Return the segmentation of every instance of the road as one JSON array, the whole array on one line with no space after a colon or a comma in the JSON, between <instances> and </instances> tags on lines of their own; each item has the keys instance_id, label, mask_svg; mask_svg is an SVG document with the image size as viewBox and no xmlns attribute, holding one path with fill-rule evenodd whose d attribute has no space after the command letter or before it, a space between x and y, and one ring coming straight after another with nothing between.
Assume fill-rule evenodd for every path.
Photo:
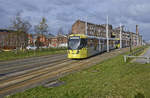
<instances>
[{"instance_id":1,"label":"road","mask_svg":"<svg viewBox=\"0 0 150 98\"><path fill-rule=\"evenodd\" d=\"M136 62L144 64L147 63L147 60L142 58L139 58L134 61ZM150 57L150 47L149 47L144 54L143 54L140 56Z\"/></svg>"},{"instance_id":2,"label":"road","mask_svg":"<svg viewBox=\"0 0 150 98\"><path fill-rule=\"evenodd\" d=\"M8 95L14 94L14 93L23 91L27 89L35 87L41 85L43 85L51 81L53 81L67 74L92 66L96 64L100 63L100 62L118 55L119 54L123 53L129 50L128 48L123 48L125 49L118 50L114 50L109 53L104 53L87 59L79 60L71 60L66 58L66 55L60 54L47 56L28 58L29 59L24 59L5 62L0 62L0 98L5 96Z\"/></svg>"}]
</instances>

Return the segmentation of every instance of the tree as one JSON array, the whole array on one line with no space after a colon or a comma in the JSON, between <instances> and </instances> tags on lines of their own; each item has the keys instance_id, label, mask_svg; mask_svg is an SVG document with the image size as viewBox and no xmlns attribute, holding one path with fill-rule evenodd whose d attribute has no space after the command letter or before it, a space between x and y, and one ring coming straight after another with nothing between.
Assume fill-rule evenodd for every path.
<instances>
[{"instance_id":1,"label":"tree","mask_svg":"<svg viewBox=\"0 0 150 98\"><path fill-rule=\"evenodd\" d=\"M68 35L72 34L72 29L68 29Z\"/></svg>"},{"instance_id":2,"label":"tree","mask_svg":"<svg viewBox=\"0 0 150 98\"><path fill-rule=\"evenodd\" d=\"M58 29L57 38L59 46L61 43L63 43L63 37L64 33L63 32L63 28L62 27Z\"/></svg>"},{"instance_id":3,"label":"tree","mask_svg":"<svg viewBox=\"0 0 150 98\"><path fill-rule=\"evenodd\" d=\"M43 17L41 22L37 25L35 25L35 31L36 33L44 35L44 33L48 33L48 24L46 22L46 18Z\"/></svg>"},{"instance_id":4,"label":"tree","mask_svg":"<svg viewBox=\"0 0 150 98\"><path fill-rule=\"evenodd\" d=\"M57 36L63 35L64 34L63 29L61 26L58 30Z\"/></svg>"},{"instance_id":5,"label":"tree","mask_svg":"<svg viewBox=\"0 0 150 98\"><path fill-rule=\"evenodd\" d=\"M16 36L16 47L18 51L18 48L25 48L27 46L28 42L28 34L27 34L31 27L31 23L30 25L29 21L22 19L21 14L22 13L18 12L12 22L12 24L10 28L15 31L14 36Z\"/></svg>"},{"instance_id":6,"label":"tree","mask_svg":"<svg viewBox=\"0 0 150 98\"><path fill-rule=\"evenodd\" d=\"M12 26L11 27L12 29L17 31L21 33L24 32L26 32L27 33L31 27L31 23L30 25L29 21L25 20L22 19L21 14L22 13L18 12L15 17L13 21L12 22Z\"/></svg>"},{"instance_id":7,"label":"tree","mask_svg":"<svg viewBox=\"0 0 150 98\"><path fill-rule=\"evenodd\" d=\"M42 43L38 40L40 39L39 36L40 38L39 34L43 35L42 36L42 40L43 40L44 34L48 34L48 24L45 22L47 22L46 18L43 17L41 21L38 25L35 25L34 29L38 36L37 37L37 42L36 40L37 43L36 44L39 49L40 44L41 45L43 45L39 43Z\"/></svg>"}]
</instances>

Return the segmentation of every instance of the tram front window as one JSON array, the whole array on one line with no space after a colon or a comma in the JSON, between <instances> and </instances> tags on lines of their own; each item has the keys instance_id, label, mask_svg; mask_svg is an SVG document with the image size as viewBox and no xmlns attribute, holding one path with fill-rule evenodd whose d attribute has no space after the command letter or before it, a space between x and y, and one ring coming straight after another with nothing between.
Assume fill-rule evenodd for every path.
<instances>
[{"instance_id":1,"label":"tram front window","mask_svg":"<svg viewBox=\"0 0 150 98\"><path fill-rule=\"evenodd\" d=\"M68 44L68 49L74 50L81 49L87 46L87 39L84 39L80 38L82 39L78 38L79 39L75 38L77 39L70 38Z\"/></svg>"},{"instance_id":2,"label":"tram front window","mask_svg":"<svg viewBox=\"0 0 150 98\"><path fill-rule=\"evenodd\" d=\"M119 44L120 42L120 40L117 40L116 42L115 40L115 44Z\"/></svg>"},{"instance_id":3,"label":"tram front window","mask_svg":"<svg viewBox=\"0 0 150 98\"><path fill-rule=\"evenodd\" d=\"M80 39L69 39L68 46L69 49L74 50L78 49L78 48L80 45Z\"/></svg>"}]
</instances>

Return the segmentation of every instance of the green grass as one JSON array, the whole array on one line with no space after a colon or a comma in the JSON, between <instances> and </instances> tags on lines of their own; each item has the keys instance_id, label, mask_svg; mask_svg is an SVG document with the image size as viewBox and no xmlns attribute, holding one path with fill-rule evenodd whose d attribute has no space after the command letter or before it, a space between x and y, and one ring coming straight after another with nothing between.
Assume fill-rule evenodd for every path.
<instances>
[{"instance_id":1,"label":"green grass","mask_svg":"<svg viewBox=\"0 0 150 98\"><path fill-rule=\"evenodd\" d=\"M0 61L3 61L17 59L28 58L29 57L40 56L54 54L62 54L66 53L66 49L64 48L47 48L49 49L35 50L37 51L32 50L24 51L18 51L18 53L17 53L14 51L4 52L0 52Z\"/></svg>"},{"instance_id":2,"label":"green grass","mask_svg":"<svg viewBox=\"0 0 150 98\"><path fill-rule=\"evenodd\" d=\"M150 92L149 94L150 88L150 65L146 64L130 63L131 62L125 63L123 61L123 55L119 55L119 56L104 61L92 67L66 76L60 79L60 80L65 82L67 84L58 87L52 88L46 88L42 86L41 86L27 90L25 92L14 94L16 95L9 96L7 97L14 98L145 98L143 97L148 98L150 97Z\"/></svg>"}]
</instances>

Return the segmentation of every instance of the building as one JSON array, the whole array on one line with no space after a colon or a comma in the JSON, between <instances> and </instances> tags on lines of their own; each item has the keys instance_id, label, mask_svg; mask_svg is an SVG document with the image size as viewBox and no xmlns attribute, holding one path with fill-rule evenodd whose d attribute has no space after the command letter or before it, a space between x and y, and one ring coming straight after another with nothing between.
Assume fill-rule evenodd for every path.
<instances>
[{"instance_id":1,"label":"building","mask_svg":"<svg viewBox=\"0 0 150 98\"><path fill-rule=\"evenodd\" d=\"M10 49L25 48L27 46L28 42L28 40L27 33L23 32L18 32L13 30L1 29L0 30L0 48L3 49Z\"/></svg>"},{"instance_id":2,"label":"building","mask_svg":"<svg viewBox=\"0 0 150 98\"><path fill-rule=\"evenodd\" d=\"M65 35L59 35L55 36L51 34L46 35L38 34L28 34L28 40L29 38L28 43L28 45L34 46L35 44L37 47L37 41L39 45L39 47L67 47L67 36Z\"/></svg>"},{"instance_id":3,"label":"building","mask_svg":"<svg viewBox=\"0 0 150 98\"><path fill-rule=\"evenodd\" d=\"M114 29L113 30L115 37L116 38L119 40L120 40L120 28L121 30L121 35L122 43L122 47L128 47L130 44L130 32L124 30L124 26L120 26L122 27L118 27Z\"/></svg>"},{"instance_id":4,"label":"building","mask_svg":"<svg viewBox=\"0 0 150 98\"><path fill-rule=\"evenodd\" d=\"M92 36L106 37L106 24L104 24L100 25L87 22L81 21L82 20L77 20L72 26L72 34L78 34L76 33L82 34L86 34ZM110 33L109 34L110 39L111 38L113 34L112 24L111 26L109 23L108 28Z\"/></svg>"},{"instance_id":5,"label":"building","mask_svg":"<svg viewBox=\"0 0 150 98\"><path fill-rule=\"evenodd\" d=\"M130 45L130 41L131 42L133 46L137 46L142 45L142 37L143 36L139 35L138 28L138 26L136 26L136 33L131 32L127 31L124 30L124 26L115 28L114 29L112 25L108 24L108 28L109 34L108 33L109 38L116 38L117 41L117 39L120 40L120 28L121 30L121 35L122 43L122 47L125 47ZM101 24L103 25L97 24L95 24L79 20L77 20L72 26L72 32L70 33L75 34L86 34L90 36L92 36L105 37L106 39L106 24Z\"/></svg>"},{"instance_id":6,"label":"building","mask_svg":"<svg viewBox=\"0 0 150 98\"><path fill-rule=\"evenodd\" d=\"M57 35L57 36L50 39L50 46L53 47L67 47L67 45L68 37L65 35Z\"/></svg>"},{"instance_id":7,"label":"building","mask_svg":"<svg viewBox=\"0 0 150 98\"><path fill-rule=\"evenodd\" d=\"M58 36L57 34L58 46L59 47L67 47L68 38L67 35L65 35L59 34Z\"/></svg>"}]
</instances>

